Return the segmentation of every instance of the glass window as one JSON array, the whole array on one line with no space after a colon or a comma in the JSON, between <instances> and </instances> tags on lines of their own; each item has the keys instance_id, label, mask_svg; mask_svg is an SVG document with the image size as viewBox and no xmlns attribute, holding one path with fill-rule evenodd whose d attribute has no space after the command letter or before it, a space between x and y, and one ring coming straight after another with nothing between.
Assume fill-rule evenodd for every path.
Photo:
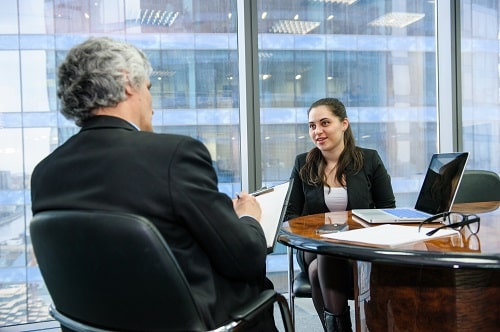
<instances>
[{"instance_id":1,"label":"glass window","mask_svg":"<svg viewBox=\"0 0 500 332\"><path fill-rule=\"evenodd\" d=\"M500 172L500 159L497 154L500 149L500 67L499 46L500 24L500 6L498 1L482 0L461 1L461 71L462 93L462 132L463 150L471 152L467 168L472 169L485 169Z\"/></svg>"},{"instance_id":2,"label":"glass window","mask_svg":"<svg viewBox=\"0 0 500 332\"><path fill-rule=\"evenodd\" d=\"M31 215L29 186L31 173L37 163L79 130L76 126L59 114L56 93L56 71L70 47L94 35L104 35L129 41L144 50L150 58L154 70L151 77L154 111L153 123L156 131L189 135L202 141L210 151L219 179L219 189L231 196L241 189L241 156L239 126L239 103L236 1L173 0L167 3L154 0L87 1L71 0L40 1L36 0L9 1L3 4L0 14L0 65L2 69L0 80L0 233L0 327L49 320L47 308L50 299L31 251L27 229Z\"/></svg>"},{"instance_id":3,"label":"glass window","mask_svg":"<svg viewBox=\"0 0 500 332\"><path fill-rule=\"evenodd\" d=\"M258 5L259 21L259 72L261 99L262 174L264 184L270 184L285 180L289 177L296 154L308 151L312 147L307 128L307 109L312 102L325 97L336 97L345 103L358 146L377 149L391 175L398 206L413 205L431 154L436 152L437 122L436 97L434 3L429 1L395 1L389 0L367 1L262 1Z\"/></svg>"},{"instance_id":4,"label":"glass window","mask_svg":"<svg viewBox=\"0 0 500 332\"><path fill-rule=\"evenodd\" d=\"M17 1L10 0L2 2L2 13L0 14L2 18L0 21L0 34L5 35L13 34L11 35L18 34L18 5Z\"/></svg>"},{"instance_id":5,"label":"glass window","mask_svg":"<svg viewBox=\"0 0 500 332\"><path fill-rule=\"evenodd\" d=\"M0 114L3 112L20 112L21 108L21 92L19 88L20 82L21 80L19 70L20 64L18 51L4 50L0 50L0 62L2 65L2 75L0 75L0 100L3 100L0 104Z\"/></svg>"}]
</instances>

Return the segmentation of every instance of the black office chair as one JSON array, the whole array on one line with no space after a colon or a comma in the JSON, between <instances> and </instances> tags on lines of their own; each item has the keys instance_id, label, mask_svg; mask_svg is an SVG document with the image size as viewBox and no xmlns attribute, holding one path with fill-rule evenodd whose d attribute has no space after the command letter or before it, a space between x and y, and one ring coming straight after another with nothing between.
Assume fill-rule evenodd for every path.
<instances>
[{"instance_id":1,"label":"black office chair","mask_svg":"<svg viewBox=\"0 0 500 332\"><path fill-rule=\"evenodd\" d=\"M49 311L65 330L98 332L111 331L207 331L207 327L198 310L186 279L170 249L154 225L145 218L131 214L88 211L42 211L34 216L30 225L30 231L34 251L42 275L53 302ZM278 303L286 331L294 331L286 298L273 290L267 290L241 308L236 308L231 317L232 321L213 331L231 331L256 317L261 312L274 307L274 302Z\"/></svg>"},{"instance_id":2,"label":"black office chair","mask_svg":"<svg viewBox=\"0 0 500 332\"><path fill-rule=\"evenodd\" d=\"M464 174L457 193L454 203L486 202L487 201L500 201L500 177L496 172L484 170L465 170Z\"/></svg>"}]
</instances>

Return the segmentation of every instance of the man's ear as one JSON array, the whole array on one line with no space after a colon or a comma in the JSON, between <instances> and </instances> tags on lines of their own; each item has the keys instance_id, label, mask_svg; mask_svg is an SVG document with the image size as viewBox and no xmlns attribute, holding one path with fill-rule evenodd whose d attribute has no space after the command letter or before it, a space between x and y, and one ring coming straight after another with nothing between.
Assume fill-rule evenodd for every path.
<instances>
[{"instance_id":1,"label":"man's ear","mask_svg":"<svg viewBox=\"0 0 500 332\"><path fill-rule=\"evenodd\" d=\"M127 82L125 85L125 94L128 96L134 95L135 91L129 83Z\"/></svg>"}]
</instances>

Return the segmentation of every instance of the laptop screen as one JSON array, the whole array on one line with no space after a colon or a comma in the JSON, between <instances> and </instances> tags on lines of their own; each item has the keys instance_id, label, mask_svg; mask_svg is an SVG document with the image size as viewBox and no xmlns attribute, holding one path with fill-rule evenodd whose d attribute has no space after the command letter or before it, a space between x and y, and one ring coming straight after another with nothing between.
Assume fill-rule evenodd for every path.
<instances>
[{"instance_id":1,"label":"laptop screen","mask_svg":"<svg viewBox=\"0 0 500 332\"><path fill-rule=\"evenodd\" d=\"M458 152L456 153L448 153L434 154L431 159L426 175L415 206L415 209L431 214L435 214L448 211L451 209L459 185L463 174L468 157L468 152Z\"/></svg>"}]
</instances>

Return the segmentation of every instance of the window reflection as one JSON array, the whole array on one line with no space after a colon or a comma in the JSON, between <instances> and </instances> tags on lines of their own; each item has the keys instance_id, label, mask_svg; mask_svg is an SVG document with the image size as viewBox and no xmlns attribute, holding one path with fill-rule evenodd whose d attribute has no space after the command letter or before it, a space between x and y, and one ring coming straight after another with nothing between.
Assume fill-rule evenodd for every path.
<instances>
[{"instance_id":1,"label":"window reflection","mask_svg":"<svg viewBox=\"0 0 500 332\"><path fill-rule=\"evenodd\" d=\"M261 97L262 164L263 180L267 185L279 182L292 168L295 155L308 150L312 147L308 134L306 112L311 103L323 97L332 97L343 100L359 146L378 149L391 175L398 205L413 205L430 157L437 149L436 138L437 134L436 83L434 12L434 3L426 1L298 1L259 1L259 73ZM281 143L281 150L274 148Z\"/></svg>"},{"instance_id":2,"label":"window reflection","mask_svg":"<svg viewBox=\"0 0 500 332\"><path fill-rule=\"evenodd\" d=\"M500 172L500 159L498 155L500 140L500 85L499 72L500 60L499 55L500 13L498 1L478 0L461 1L461 45L462 117L462 138L465 151L471 151L469 169L485 169Z\"/></svg>"},{"instance_id":3,"label":"window reflection","mask_svg":"<svg viewBox=\"0 0 500 332\"><path fill-rule=\"evenodd\" d=\"M0 14L0 62L3 74L0 78L0 194L0 326L12 325L50 320L47 309L50 299L32 255L27 225L31 218L29 185L31 171L38 162L79 130L59 113L56 92L56 70L70 48L90 36L104 34L114 38L125 39L143 49L150 58L154 71L151 78L154 112L153 122L156 131L190 135L205 143L211 154L219 179L220 190L232 196L241 189L238 66L236 29L237 25L236 1L175 0L166 2L151 0L90 1L64 0L21 0L5 3Z\"/></svg>"}]
</instances>

